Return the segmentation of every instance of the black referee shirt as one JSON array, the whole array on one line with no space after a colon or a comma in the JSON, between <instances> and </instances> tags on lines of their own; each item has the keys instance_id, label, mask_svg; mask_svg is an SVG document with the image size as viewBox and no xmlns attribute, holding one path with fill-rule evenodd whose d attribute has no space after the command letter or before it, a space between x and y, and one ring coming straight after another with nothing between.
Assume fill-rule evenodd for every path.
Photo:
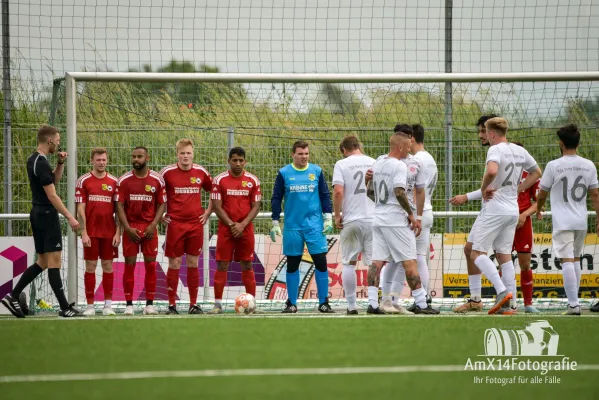
<instances>
[{"instance_id":1,"label":"black referee shirt","mask_svg":"<svg viewBox=\"0 0 599 400\"><path fill-rule=\"evenodd\" d=\"M43 155L36 151L29 158L27 162L27 169L30 186L32 193L32 204L45 206L52 205L47 196L43 187L54 183L55 176L45 155Z\"/></svg>"}]
</instances>

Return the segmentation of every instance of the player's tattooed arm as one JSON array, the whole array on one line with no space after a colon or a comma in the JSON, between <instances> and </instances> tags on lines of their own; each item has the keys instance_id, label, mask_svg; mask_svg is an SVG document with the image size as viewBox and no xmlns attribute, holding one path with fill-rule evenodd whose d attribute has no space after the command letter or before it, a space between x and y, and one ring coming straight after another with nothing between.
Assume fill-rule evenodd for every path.
<instances>
[{"instance_id":1,"label":"player's tattooed arm","mask_svg":"<svg viewBox=\"0 0 599 400\"><path fill-rule=\"evenodd\" d=\"M373 184L373 180L371 179L372 180L368 181L367 188L367 195L374 203L375 201L375 192Z\"/></svg>"},{"instance_id":2,"label":"player's tattooed arm","mask_svg":"<svg viewBox=\"0 0 599 400\"><path fill-rule=\"evenodd\" d=\"M409 200L406 193L404 188L398 187L399 188L394 188L394 193L400 205L408 215L412 215L413 214L412 210L410 206Z\"/></svg>"}]
</instances>

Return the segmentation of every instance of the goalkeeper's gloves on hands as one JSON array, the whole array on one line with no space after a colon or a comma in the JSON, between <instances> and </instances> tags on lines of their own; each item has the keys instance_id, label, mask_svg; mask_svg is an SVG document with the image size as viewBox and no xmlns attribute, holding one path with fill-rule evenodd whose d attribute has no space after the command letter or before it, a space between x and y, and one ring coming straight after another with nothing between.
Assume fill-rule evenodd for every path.
<instances>
[{"instance_id":1,"label":"goalkeeper's gloves on hands","mask_svg":"<svg viewBox=\"0 0 599 400\"><path fill-rule=\"evenodd\" d=\"M326 235L331 234L333 231L333 226L332 215L331 213L328 213L324 214L324 225L323 234Z\"/></svg>"},{"instance_id":2,"label":"goalkeeper's gloves on hands","mask_svg":"<svg viewBox=\"0 0 599 400\"><path fill-rule=\"evenodd\" d=\"M272 221L272 227L270 231L270 237L272 241L272 242L276 242L276 236L282 236L281 227L280 229L279 221L273 220Z\"/></svg>"}]
</instances>

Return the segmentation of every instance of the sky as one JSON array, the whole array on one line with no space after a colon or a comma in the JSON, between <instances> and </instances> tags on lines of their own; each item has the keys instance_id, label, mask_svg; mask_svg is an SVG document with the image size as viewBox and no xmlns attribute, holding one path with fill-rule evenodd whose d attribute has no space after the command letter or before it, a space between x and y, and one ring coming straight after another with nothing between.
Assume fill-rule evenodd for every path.
<instances>
[{"instance_id":1,"label":"sky","mask_svg":"<svg viewBox=\"0 0 599 400\"><path fill-rule=\"evenodd\" d=\"M123 71L149 64L156 68L174 58L218 66L222 72L278 72L359 73L444 72L445 46L444 0L153 0L10 0L11 55L22 77L43 85L69 71L105 69ZM453 72L527 72L599 70L599 0L453 0ZM597 92L597 86L571 84L543 85L544 96ZM554 111L562 106L552 99L544 106ZM538 94L531 94L533 107L540 108ZM532 85L519 87L522 92L532 92Z\"/></svg>"}]
</instances>

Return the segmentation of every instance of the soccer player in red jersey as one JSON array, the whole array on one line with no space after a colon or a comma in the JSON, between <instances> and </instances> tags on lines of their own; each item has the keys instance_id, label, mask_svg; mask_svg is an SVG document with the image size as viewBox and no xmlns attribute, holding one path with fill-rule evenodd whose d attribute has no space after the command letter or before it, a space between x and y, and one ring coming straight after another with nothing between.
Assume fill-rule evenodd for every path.
<instances>
[{"instance_id":1,"label":"soccer player in red jersey","mask_svg":"<svg viewBox=\"0 0 599 400\"><path fill-rule=\"evenodd\" d=\"M189 314L204 314L197 302L199 283L198 258L203 248L203 225L208 219L211 212L211 201L205 211L202 207L201 189L209 193L212 187L212 180L210 175L204 167L193 163L194 153L193 141L189 139L180 139L176 145L178 162L164 168L161 173L166 186L167 202L167 213L163 220L167 225L165 254L169 259L169 266L167 274L167 280L169 304L167 314L178 314L176 307L177 290L179 279L179 271L182 261L182 256L186 253L187 279L190 301Z\"/></svg>"},{"instance_id":2,"label":"soccer player in red jersey","mask_svg":"<svg viewBox=\"0 0 599 400\"><path fill-rule=\"evenodd\" d=\"M539 311L532 305L533 283L533 277L531 267L531 254L533 246L533 231L531 215L535 215L537 208L536 199L539 188L539 180L535 184L525 191L518 194L519 218L514 237L513 250L518 253L518 261L521 271L521 278L520 282L524 303L524 309L525 313L538 313ZM525 180L528 174L525 170L521 178L521 183ZM524 147L522 143L516 142L512 143Z\"/></svg>"},{"instance_id":3,"label":"soccer player in red jersey","mask_svg":"<svg viewBox=\"0 0 599 400\"><path fill-rule=\"evenodd\" d=\"M123 284L126 301L125 315L133 315L133 305L134 273L137 256L141 248L144 257L145 271L146 306L143 312L146 316L158 314L153 305L156 288L156 258L158 251L157 225L163 215L167 200L162 177L159 173L148 169L147 163L151 160L148 149L142 146L137 146L132 153L132 162L133 170L120 177L117 186L116 198L117 204L117 214L123 230L123 254L125 258L125 270L123 276Z\"/></svg>"},{"instance_id":4,"label":"soccer player in red jersey","mask_svg":"<svg viewBox=\"0 0 599 400\"><path fill-rule=\"evenodd\" d=\"M104 290L105 304L102 315L116 315L111 307L114 276L113 271L113 260L117 255L120 242L120 230L115 219L115 210L114 195L117 185L117 178L106 172L108 158L106 148L94 148L91 153L92 171L83 175L78 179L76 187L76 198L78 217L81 225L85 265L84 285L87 303L87 310L83 312L84 316L95 316L94 300L97 261L100 257L103 272L102 285Z\"/></svg>"},{"instance_id":5,"label":"soccer player in red jersey","mask_svg":"<svg viewBox=\"0 0 599 400\"><path fill-rule=\"evenodd\" d=\"M261 197L260 182L257 177L245 171L246 159L246 154L244 149L240 147L230 149L228 161L230 169L215 177L213 181L211 198L215 212L219 218L216 252L217 270L214 277L215 306L210 312L218 315L223 312L221 303L224 289L227 281L227 271L231 261L239 261L242 266L242 279L246 292L254 296L256 295L256 282L252 264L255 242L253 220L257 215L261 206Z\"/></svg>"}]
</instances>

